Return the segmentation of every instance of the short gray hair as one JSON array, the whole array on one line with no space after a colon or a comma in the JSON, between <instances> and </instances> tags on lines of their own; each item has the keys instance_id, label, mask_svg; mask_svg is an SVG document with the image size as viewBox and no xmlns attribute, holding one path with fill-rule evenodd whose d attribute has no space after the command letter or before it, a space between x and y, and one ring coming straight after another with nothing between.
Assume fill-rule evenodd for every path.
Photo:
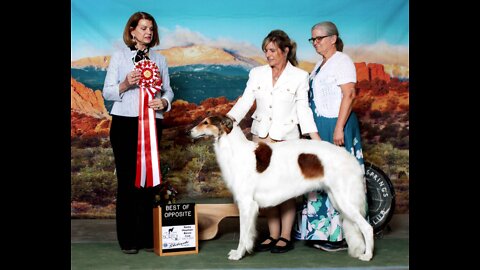
<instances>
[{"instance_id":1,"label":"short gray hair","mask_svg":"<svg viewBox=\"0 0 480 270\"><path fill-rule=\"evenodd\" d=\"M337 51L338 51L342 52L343 50L344 45L342 40L339 35L339 32L336 25L332 22L328 21L324 21L316 24L311 28L311 32L312 31L319 28L325 31L326 35L330 36L331 35L335 35L337 36L337 40L335 44L336 46Z\"/></svg>"}]
</instances>

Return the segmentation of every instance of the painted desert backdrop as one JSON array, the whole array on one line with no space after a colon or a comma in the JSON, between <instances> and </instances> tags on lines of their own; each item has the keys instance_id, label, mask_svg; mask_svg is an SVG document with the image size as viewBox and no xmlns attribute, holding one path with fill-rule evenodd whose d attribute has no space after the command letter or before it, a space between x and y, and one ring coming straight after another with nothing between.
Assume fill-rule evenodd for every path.
<instances>
[{"instance_id":1,"label":"painted desert backdrop","mask_svg":"<svg viewBox=\"0 0 480 270\"><path fill-rule=\"evenodd\" d=\"M409 36L408 1L402 0L385 1L377 0L328 0L321 3L305 0L294 1L278 0L274 6L267 1L179 1L72 0L71 19L71 212L71 218L111 218L115 216L115 201L116 183L115 168L109 136L111 102L103 100L101 92L112 51L123 45L122 37L123 29L130 15L139 10L148 12L154 16L159 27L160 45L152 49L167 57L171 82L175 95L171 110L165 114L163 135L160 147L162 170L177 201L206 202L231 201L231 195L223 182L211 144L208 140L191 141L184 132L209 113L227 113L244 91L250 69L266 63L261 47L262 40L272 29L283 29L297 44L297 56L300 61L299 67L310 73L319 58L307 40L311 36L310 29L315 23L327 20L335 22L345 45L344 51L354 60L357 73L357 98L353 107L361 123L362 141L365 159L383 170L393 182L396 195L395 213L409 213ZM240 124L248 138L254 106Z\"/></svg>"}]
</instances>

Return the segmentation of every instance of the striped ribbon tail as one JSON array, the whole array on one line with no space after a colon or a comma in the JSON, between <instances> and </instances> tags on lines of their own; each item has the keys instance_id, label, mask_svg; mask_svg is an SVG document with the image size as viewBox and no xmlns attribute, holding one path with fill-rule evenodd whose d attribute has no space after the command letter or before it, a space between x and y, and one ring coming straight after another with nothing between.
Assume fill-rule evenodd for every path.
<instances>
[{"instance_id":1,"label":"striped ribbon tail","mask_svg":"<svg viewBox=\"0 0 480 270\"><path fill-rule=\"evenodd\" d=\"M139 95L138 137L137 142L136 176L135 183L136 188L145 187L154 187L160 184L162 180L160 164L160 159L157 135L155 111L147 105L155 97L155 93L161 89L161 79L157 76L158 68L154 62L145 60L137 63L136 69L140 71L142 75L139 84L140 88Z\"/></svg>"}]
</instances>

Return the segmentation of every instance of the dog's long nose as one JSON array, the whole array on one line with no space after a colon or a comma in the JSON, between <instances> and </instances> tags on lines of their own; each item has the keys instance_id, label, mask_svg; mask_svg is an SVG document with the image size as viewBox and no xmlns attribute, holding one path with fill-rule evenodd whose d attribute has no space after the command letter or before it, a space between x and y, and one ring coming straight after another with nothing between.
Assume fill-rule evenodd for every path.
<instances>
[{"instance_id":1,"label":"dog's long nose","mask_svg":"<svg viewBox=\"0 0 480 270\"><path fill-rule=\"evenodd\" d=\"M182 136L185 136L190 143L194 143L195 142L195 138L193 138L192 133L192 129L185 129L184 131L184 135Z\"/></svg>"}]
</instances>

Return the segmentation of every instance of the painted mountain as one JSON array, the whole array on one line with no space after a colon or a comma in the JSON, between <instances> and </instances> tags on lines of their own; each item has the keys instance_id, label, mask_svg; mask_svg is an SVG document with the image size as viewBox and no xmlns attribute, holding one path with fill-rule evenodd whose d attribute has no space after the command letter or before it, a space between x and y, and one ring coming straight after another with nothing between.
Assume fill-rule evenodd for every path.
<instances>
[{"instance_id":1,"label":"painted mountain","mask_svg":"<svg viewBox=\"0 0 480 270\"><path fill-rule=\"evenodd\" d=\"M175 98L198 104L203 100L210 97L223 96L230 100L235 100L243 93L248 76L248 71L255 66L266 64L264 57L243 57L232 52L202 45L184 47L176 47L158 51L167 58L172 88L175 92ZM71 74L73 78L91 89L102 90L110 56L100 56L82 59L72 62L71 69ZM402 74L396 77L402 80L408 79L408 67L393 65L381 65L377 67L372 64L366 65L357 62L358 81L379 79L388 80L394 74ZM300 61L299 67L309 72L313 69L315 63ZM107 111L111 109L112 103L106 100Z\"/></svg>"}]
</instances>

